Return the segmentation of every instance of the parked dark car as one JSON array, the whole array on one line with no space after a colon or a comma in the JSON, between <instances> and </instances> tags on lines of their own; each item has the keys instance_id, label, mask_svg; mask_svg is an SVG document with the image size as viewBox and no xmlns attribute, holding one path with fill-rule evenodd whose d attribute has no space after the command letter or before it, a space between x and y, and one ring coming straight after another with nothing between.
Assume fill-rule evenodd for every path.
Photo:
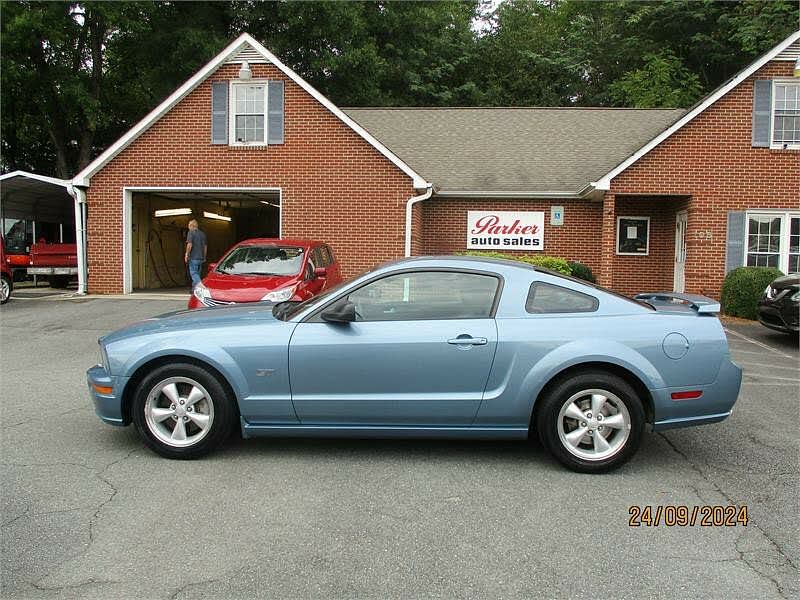
<instances>
[{"instance_id":1,"label":"parked dark car","mask_svg":"<svg viewBox=\"0 0 800 600\"><path fill-rule=\"evenodd\" d=\"M792 274L775 279L766 289L758 305L758 320L765 326L771 329L788 333L797 334L800 329L798 313L800 312L800 274Z\"/></svg>"},{"instance_id":2,"label":"parked dark car","mask_svg":"<svg viewBox=\"0 0 800 600\"><path fill-rule=\"evenodd\" d=\"M341 279L340 266L330 247L324 243L307 240L256 238L240 242L227 251L217 263L210 264L208 275L195 288L188 304L189 309L257 302L304 301L340 283Z\"/></svg>"}]
</instances>

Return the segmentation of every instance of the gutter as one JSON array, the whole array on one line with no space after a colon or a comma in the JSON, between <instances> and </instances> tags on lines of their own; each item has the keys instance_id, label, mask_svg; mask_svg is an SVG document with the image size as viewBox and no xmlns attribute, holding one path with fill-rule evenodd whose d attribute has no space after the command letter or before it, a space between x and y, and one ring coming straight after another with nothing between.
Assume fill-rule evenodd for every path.
<instances>
[{"instance_id":1,"label":"gutter","mask_svg":"<svg viewBox=\"0 0 800 600\"><path fill-rule=\"evenodd\" d=\"M452 198L460 198L469 199L473 198L482 199L552 199L584 199L593 195L595 189L591 184L586 186L578 192L570 191L492 191L454 190L438 190L436 193L437 197Z\"/></svg>"},{"instance_id":2,"label":"gutter","mask_svg":"<svg viewBox=\"0 0 800 600\"><path fill-rule=\"evenodd\" d=\"M419 202L429 199L432 195L433 191L433 184L429 183L425 192L420 195L410 197L406 204L405 235L405 250L404 257L411 257L412 225L412 212L413 206Z\"/></svg>"},{"instance_id":3,"label":"gutter","mask_svg":"<svg viewBox=\"0 0 800 600\"><path fill-rule=\"evenodd\" d=\"M87 292L87 272L86 251L87 247L85 210L86 204L86 193L85 189L78 188L73 184L69 184L66 188L68 192L75 200L74 207L75 216L76 238L78 277L78 289L76 293L84 296Z\"/></svg>"}]
</instances>

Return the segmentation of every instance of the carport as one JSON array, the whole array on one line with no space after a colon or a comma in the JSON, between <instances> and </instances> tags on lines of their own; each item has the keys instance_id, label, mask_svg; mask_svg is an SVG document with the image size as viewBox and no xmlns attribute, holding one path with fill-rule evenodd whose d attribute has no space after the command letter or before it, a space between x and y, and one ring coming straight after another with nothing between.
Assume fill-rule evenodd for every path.
<instances>
[{"instance_id":1,"label":"carport","mask_svg":"<svg viewBox=\"0 0 800 600\"><path fill-rule=\"evenodd\" d=\"M0 220L8 254L11 258L12 264L16 261L20 266L27 265L27 257L31 244L42 240L52 243L77 243L78 253L79 293L84 293L86 280L85 255L85 205L77 202L75 190L69 181L22 171L15 171L0 176Z\"/></svg>"},{"instance_id":2,"label":"carport","mask_svg":"<svg viewBox=\"0 0 800 600\"><path fill-rule=\"evenodd\" d=\"M254 237L281 237L281 190L277 188L195 188L173 187L125 187L124 192L124 247L123 280L125 293L157 289L186 289L189 285L188 275L183 259L188 222L195 218L208 237L208 262L215 262L232 245L241 240Z\"/></svg>"}]
</instances>

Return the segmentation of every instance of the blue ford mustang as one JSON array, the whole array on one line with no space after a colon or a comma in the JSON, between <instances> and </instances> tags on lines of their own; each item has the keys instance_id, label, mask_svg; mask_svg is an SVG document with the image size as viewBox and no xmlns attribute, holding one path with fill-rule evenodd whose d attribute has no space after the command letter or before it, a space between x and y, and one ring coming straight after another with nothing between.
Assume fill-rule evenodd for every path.
<instances>
[{"instance_id":1,"label":"blue ford mustang","mask_svg":"<svg viewBox=\"0 0 800 600\"><path fill-rule=\"evenodd\" d=\"M740 388L741 370L731 361L716 302L701 296L647 293L635 301L571 278L516 262L462 257L423 257L389 263L303 303L256 304L172 313L134 324L100 338L101 363L88 370L89 389L101 420L118 426L134 423L146 444L168 458L195 458L217 447L239 424L243 436L437 437L442 438L525 438L534 430L552 455L571 470L596 473L619 466L635 453L647 423L656 430L717 422L729 417Z\"/></svg>"}]
</instances>

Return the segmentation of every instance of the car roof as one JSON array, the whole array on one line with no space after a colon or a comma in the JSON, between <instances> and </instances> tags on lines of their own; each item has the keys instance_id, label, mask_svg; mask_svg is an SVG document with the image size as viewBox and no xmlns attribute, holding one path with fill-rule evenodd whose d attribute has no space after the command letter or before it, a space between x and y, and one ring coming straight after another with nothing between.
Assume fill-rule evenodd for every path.
<instances>
[{"instance_id":1,"label":"car roof","mask_svg":"<svg viewBox=\"0 0 800 600\"><path fill-rule=\"evenodd\" d=\"M235 246L256 245L277 245L296 246L306 248L324 244L322 242L314 240L309 240L290 238L251 238L240 241Z\"/></svg>"},{"instance_id":2,"label":"car roof","mask_svg":"<svg viewBox=\"0 0 800 600\"><path fill-rule=\"evenodd\" d=\"M513 268L538 271L548 273L553 273L548 269L539 267L526 263L510 259L464 255L431 255L425 256L410 257L399 259L382 264L380 267L394 266L401 263L411 266L422 263L431 263L431 266L455 266L464 267L472 264L476 267L480 266L489 267L500 267Z\"/></svg>"}]
</instances>

